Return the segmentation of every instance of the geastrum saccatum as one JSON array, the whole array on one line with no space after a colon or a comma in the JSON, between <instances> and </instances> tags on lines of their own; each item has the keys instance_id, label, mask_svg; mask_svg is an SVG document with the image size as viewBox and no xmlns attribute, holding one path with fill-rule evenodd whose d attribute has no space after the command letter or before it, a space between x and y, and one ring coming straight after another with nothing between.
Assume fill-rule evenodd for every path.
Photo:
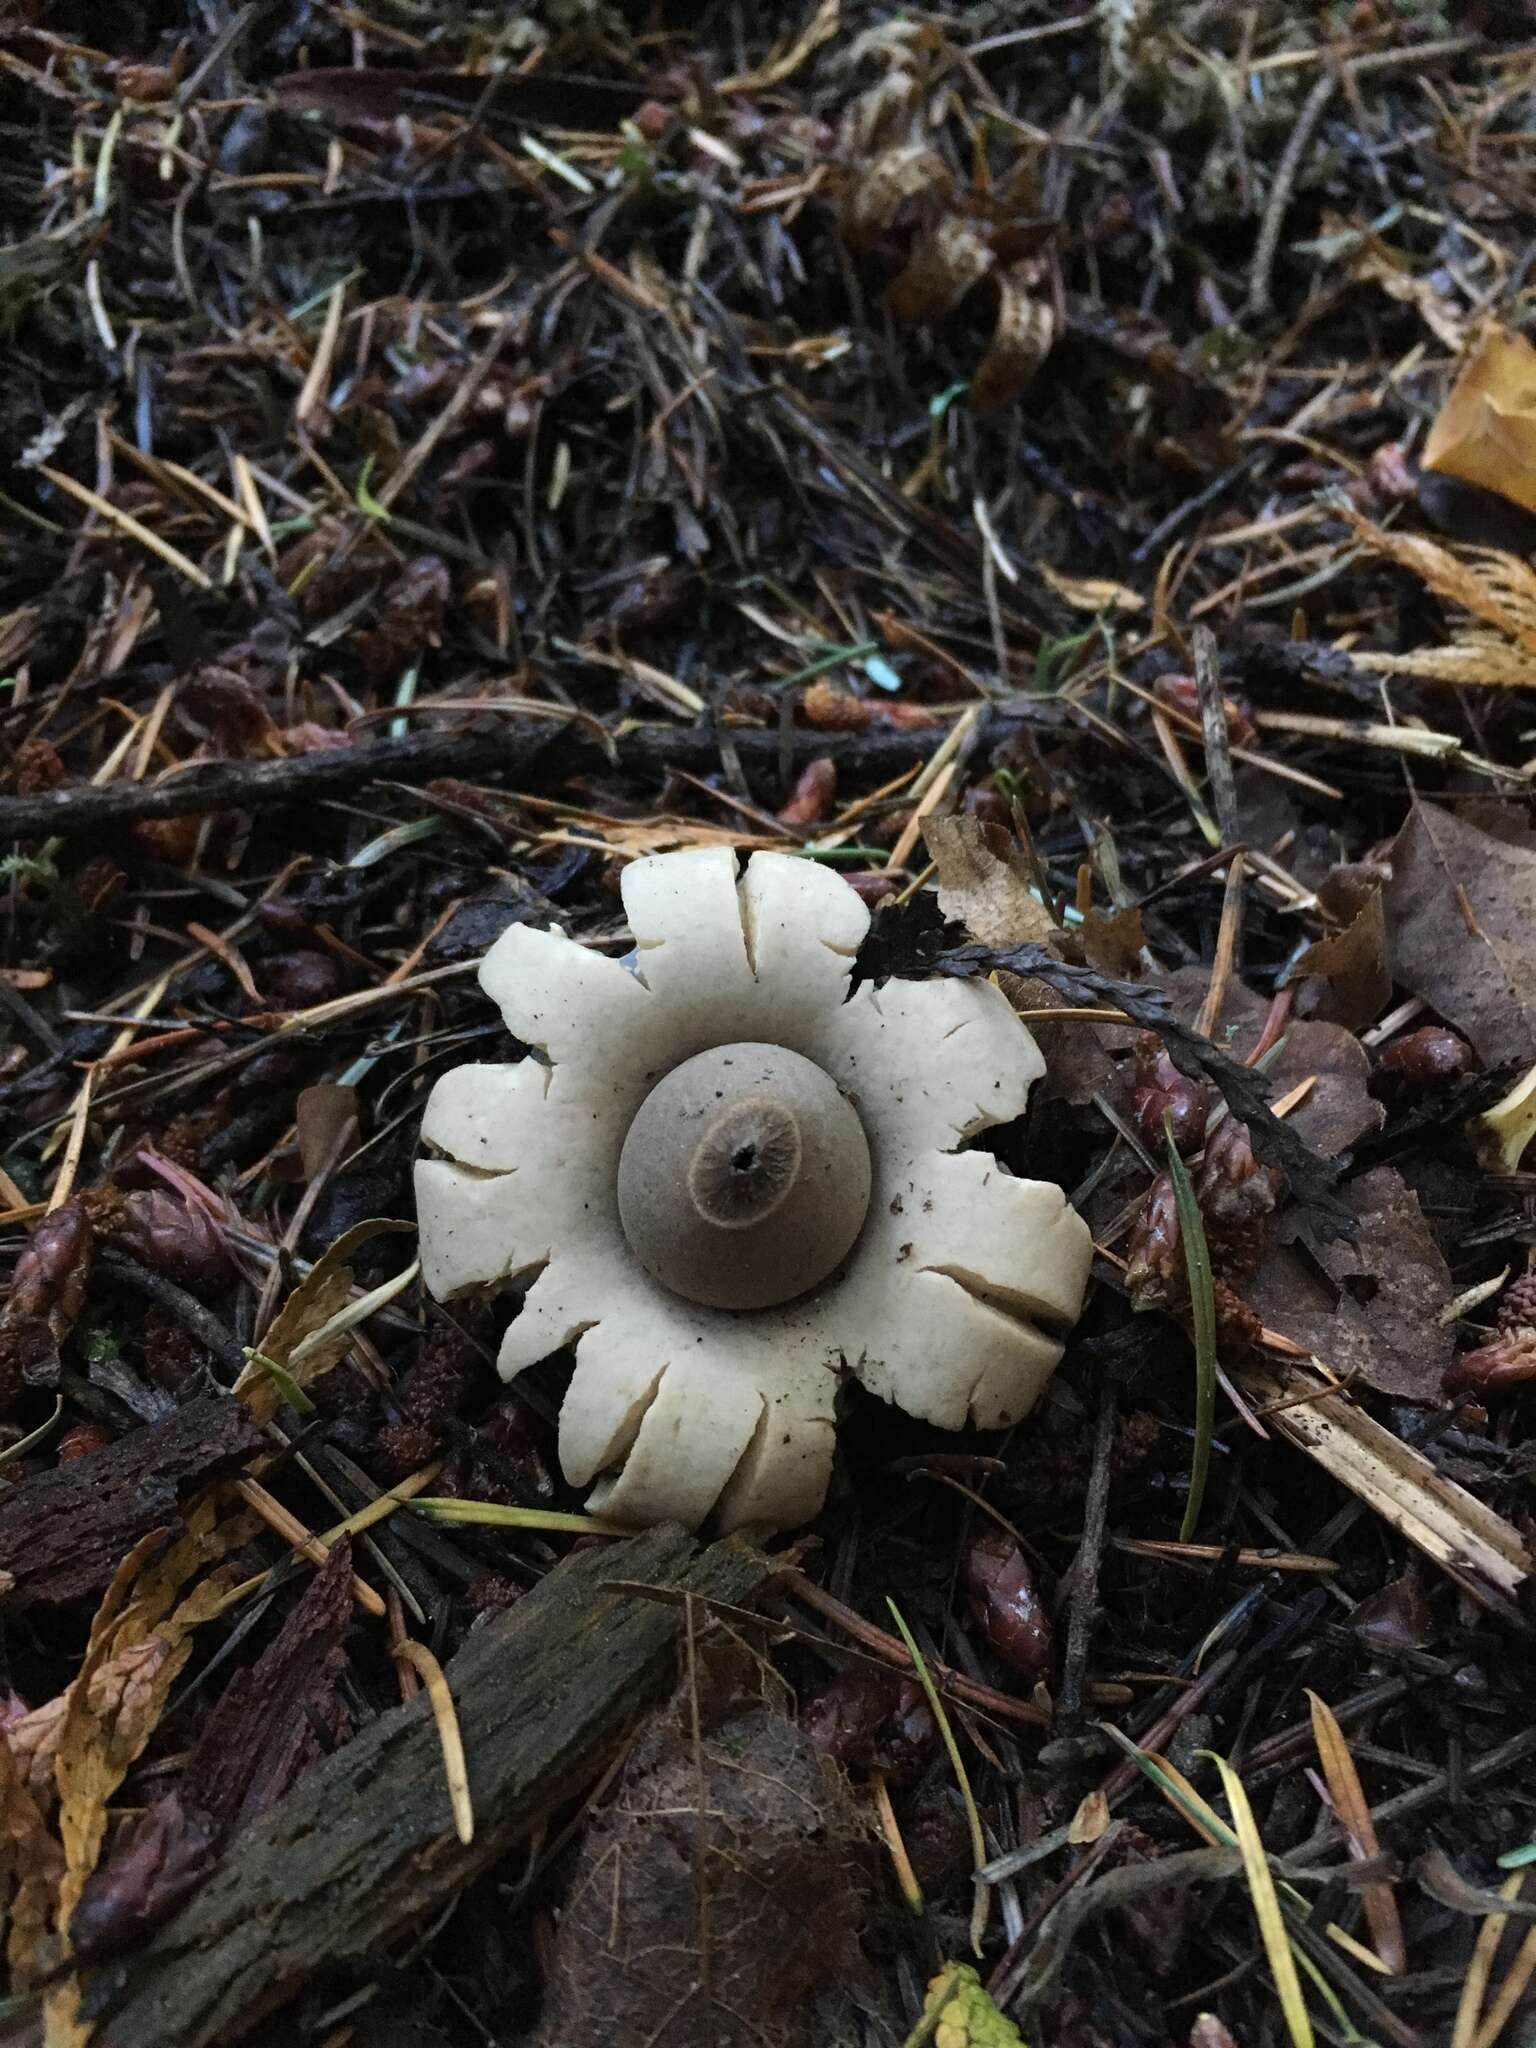
<instances>
[{"instance_id":1,"label":"geastrum saccatum","mask_svg":"<svg viewBox=\"0 0 1536 2048\"><path fill-rule=\"evenodd\" d=\"M1088 1230L1055 1184L1018 1178L968 1140L1019 1115L1044 1061L997 987L957 978L846 987L870 914L857 893L828 868L787 854L755 853L742 876L728 847L643 857L625 869L621 892L638 951L631 969L554 932L515 925L485 955L479 978L530 1057L450 1069L434 1086L424 1117L417 1187L424 1278L438 1299L529 1282L499 1351L504 1378L574 1343L576 1365L560 1411L560 1462L573 1485L599 1481L590 1504L612 1520L791 1528L816 1514L829 1483L838 1382L852 1372L874 1393L943 1428L1008 1426L1027 1413L1061 1355L1061 1335L1078 1314L1092 1250Z\"/></svg>"}]
</instances>

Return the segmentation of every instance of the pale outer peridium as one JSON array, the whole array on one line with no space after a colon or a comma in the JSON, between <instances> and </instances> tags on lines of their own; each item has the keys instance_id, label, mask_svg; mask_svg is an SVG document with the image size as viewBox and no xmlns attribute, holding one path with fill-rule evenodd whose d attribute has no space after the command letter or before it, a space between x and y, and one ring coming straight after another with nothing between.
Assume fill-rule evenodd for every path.
<instances>
[{"instance_id":1,"label":"pale outer peridium","mask_svg":"<svg viewBox=\"0 0 1536 2048\"><path fill-rule=\"evenodd\" d=\"M1092 1249L1087 1229L1054 1184L1015 1178L985 1151L955 1149L974 1134L1019 1115L1044 1061L998 989L970 979L864 984L847 999L847 974L870 917L859 895L826 867L787 855L755 853L740 880L728 847L644 857L624 870L622 896L639 952L636 973L555 933L514 925L486 954L479 977L513 1034L543 1057L451 1069L435 1085L422 1125L423 1142L445 1156L417 1164L423 1276L440 1300L537 1274L500 1348L505 1378L575 1342L577 1363L560 1412L561 1465L573 1485L600 1479L591 1504L616 1521L791 1528L815 1515L830 1479L836 1386L845 1369L886 1400L943 1427L1004 1427L1025 1415L1061 1356L1057 1337L1078 1314ZM811 1294L779 1307L743 1313L698 1307L656 1285L633 1258L618 1222L617 1157L632 1116L658 1078L697 1051L735 1039L783 1043L821 1065L855 1106L870 1143L873 1185L867 1223L845 1265Z\"/></svg>"}]
</instances>

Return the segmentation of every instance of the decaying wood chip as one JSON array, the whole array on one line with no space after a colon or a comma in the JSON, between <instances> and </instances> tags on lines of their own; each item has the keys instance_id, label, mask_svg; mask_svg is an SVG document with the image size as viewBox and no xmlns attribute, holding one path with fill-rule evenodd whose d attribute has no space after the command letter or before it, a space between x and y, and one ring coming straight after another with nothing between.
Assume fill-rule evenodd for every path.
<instances>
[{"instance_id":1,"label":"decaying wood chip","mask_svg":"<svg viewBox=\"0 0 1536 2048\"><path fill-rule=\"evenodd\" d=\"M238 1401L222 1395L198 1398L154 1423L50 1472L28 1479L0 1497L0 1568L15 1579L8 1603L13 1610L76 1599L104 1589L120 1559L150 1530L178 1524L180 1503L199 1485L237 1469L261 1448L262 1434Z\"/></svg>"}]
</instances>

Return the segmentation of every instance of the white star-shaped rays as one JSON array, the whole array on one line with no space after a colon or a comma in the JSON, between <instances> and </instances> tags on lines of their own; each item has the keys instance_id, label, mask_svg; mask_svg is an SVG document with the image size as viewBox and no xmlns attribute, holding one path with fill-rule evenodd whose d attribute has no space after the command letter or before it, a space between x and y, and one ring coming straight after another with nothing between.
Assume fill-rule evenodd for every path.
<instances>
[{"instance_id":1,"label":"white star-shaped rays","mask_svg":"<svg viewBox=\"0 0 1536 2048\"><path fill-rule=\"evenodd\" d=\"M541 1054L510 1064L462 1065L440 1078L425 1110L417 1184L424 1278L439 1299L532 1279L499 1353L505 1378L574 1342L576 1365L560 1414L560 1462L573 1485L599 1481L591 1504L622 1522L791 1528L818 1512L831 1472L836 1387L845 1371L900 1408L945 1427L1003 1427L1026 1414L1061 1355L1060 1333L1077 1317L1091 1253L1089 1232L1055 1185L1015 1178L986 1152L956 1149L979 1132L1019 1115L1044 1062L999 990L967 979L863 985L849 1000L846 980L870 916L858 894L827 868L792 856L756 853L739 881L732 851L711 848L640 859L623 873L623 899L638 949L638 975L558 934L515 925L488 952L479 975L513 1035ZM628 1248L615 1196L619 1155L631 1120L655 1082L694 1053L738 1040L777 1043L816 1061L854 1104L869 1142L874 1183L866 1223L846 1262L814 1291L779 1307L738 1312L701 1307L657 1285Z\"/></svg>"}]
</instances>

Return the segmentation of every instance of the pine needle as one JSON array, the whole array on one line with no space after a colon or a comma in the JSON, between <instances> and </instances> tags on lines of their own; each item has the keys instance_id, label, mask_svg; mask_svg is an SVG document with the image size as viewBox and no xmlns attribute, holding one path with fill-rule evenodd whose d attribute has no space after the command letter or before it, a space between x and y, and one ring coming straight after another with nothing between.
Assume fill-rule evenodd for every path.
<instances>
[{"instance_id":1,"label":"pine needle","mask_svg":"<svg viewBox=\"0 0 1536 2048\"><path fill-rule=\"evenodd\" d=\"M1187 1169L1175 1144L1170 1112L1164 1112L1169 1177L1173 1188L1187 1270L1195 1351L1196 1377L1195 1433L1188 1495L1179 1540L1190 1542L1198 1523L1208 1476L1214 1428L1218 1362L1212 1265L1201 1213Z\"/></svg>"},{"instance_id":2,"label":"pine needle","mask_svg":"<svg viewBox=\"0 0 1536 2048\"><path fill-rule=\"evenodd\" d=\"M486 1525L550 1532L619 1536L632 1533L616 1524L583 1514L513 1506L450 1496L423 1496L410 1501L410 1509L434 1522Z\"/></svg>"},{"instance_id":3,"label":"pine needle","mask_svg":"<svg viewBox=\"0 0 1536 2048\"><path fill-rule=\"evenodd\" d=\"M988 1860L985 1839L976 1803L952 1727L924 1659L895 1601L888 1597L887 1603L898 1631L911 1659L946 1748L961 1796L971 1837L974 1867L979 1870ZM976 1882L971 1923L972 1950L979 1955L989 1904L989 1890L984 1884Z\"/></svg>"},{"instance_id":4,"label":"pine needle","mask_svg":"<svg viewBox=\"0 0 1536 2048\"><path fill-rule=\"evenodd\" d=\"M442 1748L446 1782L456 1831L461 1842L467 1846L473 1841L475 1823L469 1788L466 1760L457 1715L445 1674L438 1660L426 1646L408 1637L392 1647L392 1655L415 1670L427 1691Z\"/></svg>"},{"instance_id":5,"label":"pine needle","mask_svg":"<svg viewBox=\"0 0 1536 2048\"><path fill-rule=\"evenodd\" d=\"M1229 1803L1250 1896L1293 2048L1314 2048L1313 2029L1302 1992L1300 1980L1263 1844L1243 1785L1226 1759L1212 1753Z\"/></svg>"},{"instance_id":6,"label":"pine needle","mask_svg":"<svg viewBox=\"0 0 1536 2048\"><path fill-rule=\"evenodd\" d=\"M1308 1691L1314 1738L1336 1812L1358 1859L1368 1861L1379 1855L1379 1843L1359 1775L1342 1729L1330 1707L1314 1692ZM1396 1975L1406 1968L1403 1934L1395 1897L1389 1884L1368 1885L1362 1895L1362 1902L1376 1950L1386 1970Z\"/></svg>"}]
</instances>

